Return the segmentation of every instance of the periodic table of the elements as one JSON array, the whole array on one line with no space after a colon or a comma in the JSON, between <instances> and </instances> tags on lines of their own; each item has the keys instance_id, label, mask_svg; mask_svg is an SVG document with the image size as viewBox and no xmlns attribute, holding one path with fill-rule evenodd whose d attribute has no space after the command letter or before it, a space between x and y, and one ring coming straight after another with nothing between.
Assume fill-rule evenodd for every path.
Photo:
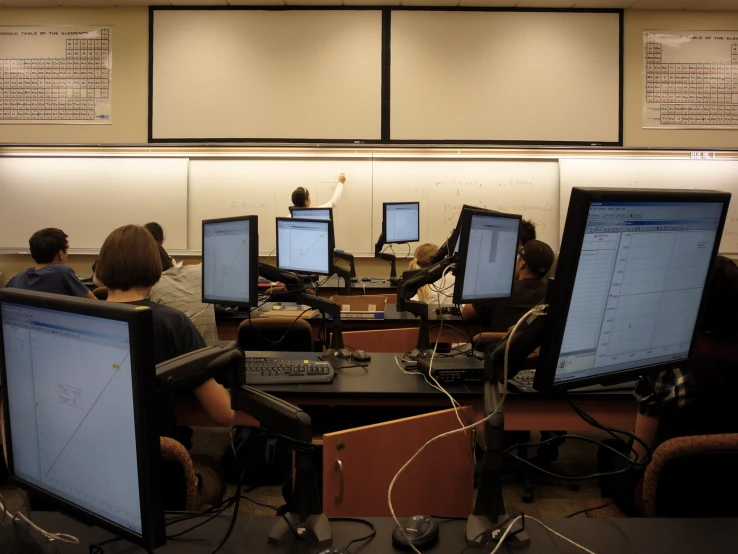
<instances>
[{"instance_id":1,"label":"periodic table of the elements","mask_svg":"<svg viewBox=\"0 0 738 554\"><path fill-rule=\"evenodd\" d=\"M111 27L75 26L42 27L38 26L0 27L0 124L111 124L111 88L112 68Z\"/></svg>"},{"instance_id":2,"label":"periodic table of the elements","mask_svg":"<svg viewBox=\"0 0 738 554\"><path fill-rule=\"evenodd\" d=\"M644 98L642 124L644 128L668 129L683 128L738 129L738 31L644 31Z\"/></svg>"}]
</instances>

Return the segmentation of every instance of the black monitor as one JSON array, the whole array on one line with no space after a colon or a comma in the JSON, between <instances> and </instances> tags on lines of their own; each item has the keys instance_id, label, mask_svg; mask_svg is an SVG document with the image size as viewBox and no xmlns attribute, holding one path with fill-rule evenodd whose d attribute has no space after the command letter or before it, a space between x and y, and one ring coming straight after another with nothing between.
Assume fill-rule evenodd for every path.
<instances>
[{"instance_id":1,"label":"black monitor","mask_svg":"<svg viewBox=\"0 0 738 554\"><path fill-rule=\"evenodd\" d=\"M470 209L463 214L458 242L458 258L455 272L454 303L477 303L510 296L515 278L516 260L518 248L518 239L521 215Z\"/></svg>"},{"instance_id":2,"label":"black monitor","mask_svg":"<svg viewBox=\"0 0 738 554\"><path fill-rule=\"evenodd\" d=\"M419 202L385 202L383 205L383 221L382 225L384 240L384 244L416 242L419 241Z\"/></svg>"},{"instance_id":3,"label":"black monitor","mask_svg":"<svg viewBox=\"0 0 738 554\"><path fill-rule=\"evenodd\" d=\"M161 460L155 392L156 388L151 310L145 307L96 301L13 289L0 289L0 374L3 392L6 442L10 475L20 485L59 507L61 511L108 529L119 536L153 549L165 542L164 516L159 486Z\"/></svg>"},{"instance_id":4,"label":"black monitor","mask_svg":"<svg viewBox=\"0 0 738 554\"><path fill-rule=\"evenodd\" d=\"M312 208L289 206L290 213L293 218L308 219L333 220L333 208L330 207L326 208Z\"/></svg>"},{"instance_id":5,"label":"black monitor","mask_svg":"<svg viewBox=\"0 0 738 554\"><path fill-rule=\"evenodd\" d=\"M487 209L464 204L463 205L455 226L446 240L431 258L431 263L436 263L447 257L457 254L459 249L459 237L462 225L461 224L469 210L486 211L492 213L499 213Z\"/></svg>"},{"instance_id":6,"label":"black monitor","mask_svg":"<svg viewBox=\"0 0 738 554\"><path fill-rule=\"evenodd\" d=\"M606 384L632 380L640 375L679 366L689 358L707 283L719 244L731 194L713 191L597 189L574 188L571 195L555 279L549 288L547 326L535 380L536 390L575 388L595 383Z\"/></svg>"},{"instance_id":7,"label":"black monitor","mask_svg":"<svg viewBox=\"0 0 738 554\"><path fill-rule=\"evenodd\" d=\"M258 216L243 216L237 217L202 221L202 303L213 303L236 306L256 306L258 301Z\"/></svg>"},{"instance_id":8,"label":"black monitor","mask_svg":"<svg viewBox=\"0 0 738 554\"><path fill-rule=\"evenodd\" d=\"M277 266L281 269L304 274L331 275L333 271L333 254L334 250L333 237L333 222L328 220L276 218L277 240L276 244Z\"/></svg>"}]
</instances>

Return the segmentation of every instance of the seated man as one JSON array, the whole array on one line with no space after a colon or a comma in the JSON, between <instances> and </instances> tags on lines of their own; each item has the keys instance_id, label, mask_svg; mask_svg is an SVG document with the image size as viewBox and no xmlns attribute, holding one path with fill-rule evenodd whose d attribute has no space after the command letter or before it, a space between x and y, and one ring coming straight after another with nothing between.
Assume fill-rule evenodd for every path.
<instances>
[{"instance_id":1,"label":"seated man","mask_svg":"<svg viewBox=\"0 0 738 554\"><path fill-rule=\"evenodd\" d=\"M14 288L95 299L94 295L79 279L71 268L66 264L68 256L68 237L61 229L47 228L35 232L29 240L30 252L37 265L19 273L10 279L5 286Z\"/></svg>"},{"instance_id":2,"label":"seated man","mask_svg":"<svg viewBox=\"0 0 738 554\"><path fill-rule=\"evenodd\" d=\"M183 265L179 267L173 266L163 271L159 282L154 285L149 296L151 301L176 309L184 313L193 323L208 345L214 345L218 343L218 337L213 304L202 304L202 264L195 265Z\"/></svg>"},{"instance_id":3,"label":"seated man","mask_svg":"<svg viewBox=\"0 0 738 554\"><path fill-rule=\"evenodd\" d=\"M506 332L529 310L545 298L547 285L543 280L554 262L554 254L550 246L541 241L533 240L525 244L518 255L516 267L516 277L510 297L497 299L491 302L470 304L465 305L462 311L462 317L466 320L479 322L489 326L488 330L495 332Z\"/></svg>"}]
</instances>

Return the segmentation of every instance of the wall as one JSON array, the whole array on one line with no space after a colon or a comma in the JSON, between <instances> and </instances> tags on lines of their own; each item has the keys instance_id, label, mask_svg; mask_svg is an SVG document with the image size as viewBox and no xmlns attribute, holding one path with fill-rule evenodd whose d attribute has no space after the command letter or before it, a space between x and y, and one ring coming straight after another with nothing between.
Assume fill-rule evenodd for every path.
<instances>
[{"instance_id":1,"label":"wall","mask_svg":"<svg viewBox=\"0 0 738 554\"><path fill-rule=\"evenodd\" d=\"M624 38L624 145L628 147L662 147L717 148L721 147L734 148L738 145L738 130L667 130L643 129L641 125L643 88L642 45L642 33L644 29L665 30L738 30L738 11L728 12L716 12L706 11L692 12L676 10L672 11L655 11L628 10L625 15Z\"/></svg>"},{"instance_id":2,"label":"wall","mask_svg":"<svg viewBox=\"0 0 738 554\"><path fill-rule=\"evenodd\" d=\"M85 9L79 8L20 9L0 8L0 26L25 25L112 25L112 125L0 125L0 143L35 143L54 144L97 143L118 144L147 143L148 133L148 8Z\"/></svg>"}]
</instances>

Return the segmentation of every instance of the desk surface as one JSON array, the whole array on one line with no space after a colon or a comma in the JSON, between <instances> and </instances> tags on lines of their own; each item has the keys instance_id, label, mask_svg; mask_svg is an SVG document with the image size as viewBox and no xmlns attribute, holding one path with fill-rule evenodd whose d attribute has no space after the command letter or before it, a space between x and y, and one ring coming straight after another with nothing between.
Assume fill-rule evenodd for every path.
<instances>
[{"instance_id":1,"label":"desk surface","mask_svg":"<svg viewBox=\"0 0 738 554\"><path fill-rule=\"evenodd\" d=\"M675 554L701 552L730 552L735 539L736 519L560 519L545 518L543 522L558 532L599 554ZM307 544L290 542L282 547L267 545L267 534L278 518L240 516L228 541L220 551L224 554L317 554L321 549ZM97 527L91 528L57 513L34 512L33 520L48 531L69 533L80 539L81 545L56 544L54 552L65 554L87 554L90 542L97 543L112 537L109 533ZM156 550L159 554L178 553L207 554L220 541L231 519L223 516ZM541 526L529 520L525 526L532 540L529 547L514 550L503 547L500 552L505 553L516 552L522 554L581 554L582 550L554 536ZM378 536L365 544L353 544L352 551L364 554L385 554L401 552L392 546L391 539L394 522L388 518L367 518L376 526ZM464 521L446 521L440 524L440 540L434 547L425 551L429 554L459 554L464 548ZM343 548L350 540L368 534L368 527L354 522L332 522L333 548ZM145 552L124 541L119 541L104 546L106 554L136 554ZM201 520L196 520L171 526L170 533L182 530ZM481 550L470 549L466 552L490 552L491 546Z\"/></svg>"}]
</instances>

